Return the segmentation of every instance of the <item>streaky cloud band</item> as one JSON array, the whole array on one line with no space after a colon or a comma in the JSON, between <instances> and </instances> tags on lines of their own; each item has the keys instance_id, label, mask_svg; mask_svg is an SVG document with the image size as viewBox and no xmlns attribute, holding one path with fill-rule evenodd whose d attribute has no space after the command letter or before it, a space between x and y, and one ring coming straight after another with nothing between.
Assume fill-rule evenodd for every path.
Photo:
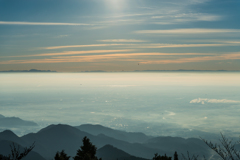
<instances>
[{"instance_id":1,"label":"streaky cloud band","mask_svg":"<svg viewBox=\"0 0 240 160\"><path fill-rule=\"evenodd\" d=\"M182 28L184 29L179 29L163 30L143 30L135 31L135 33L144 34L201 34L218 33L233 33L240 32L240 30L238 29L216 29L200 28Z\"/></svg>"},{"instance_id":2,"label":"streaky cloud band","mask_svg":"<svg viewBox=\"0 0 240 160\"><path fill-rule=\"evenodd\" d=\"M17 21L0 21L0 25L45 25L52 26L50 25L57 26L55 25L64 26L87 26L92 25L94 24L79 23L63 23L47 22L33 22Z\"/></svg>"}]
</instances>

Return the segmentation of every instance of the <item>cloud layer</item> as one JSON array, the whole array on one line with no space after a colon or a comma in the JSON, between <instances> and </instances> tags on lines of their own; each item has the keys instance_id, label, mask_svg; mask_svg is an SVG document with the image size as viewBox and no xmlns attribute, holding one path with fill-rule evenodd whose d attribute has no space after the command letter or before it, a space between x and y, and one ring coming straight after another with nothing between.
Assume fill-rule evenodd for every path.
<instances>
[{"instance_id":1,"label":"cloud layer","mask_svg":"<svg viewBox=\"0 0 240 160\"><path fill-rule=\"evenodd\" d=\"M203 104L208 103L240 103L240 101L233 100L223 99L215 99L201 98L197 98L199 99L194 99L189 102L192 103L199 103Z\"/></svg>"}]
</instances>

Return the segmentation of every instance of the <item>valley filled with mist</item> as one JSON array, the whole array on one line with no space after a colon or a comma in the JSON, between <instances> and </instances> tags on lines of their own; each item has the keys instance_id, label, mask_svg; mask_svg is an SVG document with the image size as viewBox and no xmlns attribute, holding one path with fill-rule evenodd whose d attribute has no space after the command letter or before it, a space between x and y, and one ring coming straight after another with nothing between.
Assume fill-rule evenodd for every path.
<instances>
[{"instance_id":1,"label":"valley filled with mist","mask_svg":"<svg viewBox=\"0 0 240 160\"><path fill-rule=\"evenodd\" d=\"M70 156L74 156L76 151L79 147L84 136L88 136L93 143L99 149L97 153L106 159L106 154L100 151L117 150L121 150L129 156L151 159L155 153L164 154L171 156L177 151L184 154L188 151L192 154L208 156L207 158L216 156L200 138L200 137L217 143L221 133L235 140L240 134L238 123L240 119L238 113L240 105L239 96L240 98L240 73L230 72L221 73L217 72L201 72L197 73L189 72L160 72L138 73L95 73L1 73L0 112L0 135L1 147L4 148L9 145L11 141L25 147L36 141L34 152L44 159L49 159L53 158L55 153L64 149Z\"/></svg>"}]
</instances>

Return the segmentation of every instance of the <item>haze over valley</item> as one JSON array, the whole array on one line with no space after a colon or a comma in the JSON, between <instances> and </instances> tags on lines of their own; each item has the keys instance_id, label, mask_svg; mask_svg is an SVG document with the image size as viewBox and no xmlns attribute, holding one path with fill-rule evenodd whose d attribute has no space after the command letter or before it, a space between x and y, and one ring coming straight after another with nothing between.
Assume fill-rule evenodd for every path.
<instances>
[{"instance_id":1,"label":"haze over valley","mask_svg":"<svg viewBox=\"0 0 240 160\"><path fill-rule=\"evenodd\" d=\"M239 73L217 73L207 72L199 73L187 72L163 73L159 72L141 73L133 73L128 73L25 73L1 73L0 113L6 117L19 117L25 120L36 122L39 126L33 126L33 131L36 131L51 124L68 124L73 126L77 126L83 124L99 124L116 129L134 132L142 132L148 135L157 136L167 136L198 137L207 134L218 134L222 132L234 137L239 135L240 131L237 126L239 118L238 113L240 103L239 98L240 88L239 84L240 78ZM22 135L30 131L22 131L16 134Z\"/></svg>"}]
</instances>

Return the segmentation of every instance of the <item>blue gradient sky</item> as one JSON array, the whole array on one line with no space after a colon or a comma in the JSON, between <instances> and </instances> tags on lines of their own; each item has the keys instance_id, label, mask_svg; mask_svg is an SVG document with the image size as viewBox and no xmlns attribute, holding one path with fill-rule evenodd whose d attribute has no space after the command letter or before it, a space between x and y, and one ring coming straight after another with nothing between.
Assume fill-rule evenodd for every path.
<instances>
[{"instance_id":1,"label":"blue gradient sky","mask_svg":"<svg viewBox=\"0 0 240 160\"><path fill-rule=\"evenodd\" d=\"M209 70L240 70L240 0L234 0L229 1L223 0L155 0L33 0L0 0L0 70L21 70L34 68L45 70L47 69L59 71L91 71L95 70L114 71L155 70L176 70L180 69Z\"/></svg>"}]
</instances>

